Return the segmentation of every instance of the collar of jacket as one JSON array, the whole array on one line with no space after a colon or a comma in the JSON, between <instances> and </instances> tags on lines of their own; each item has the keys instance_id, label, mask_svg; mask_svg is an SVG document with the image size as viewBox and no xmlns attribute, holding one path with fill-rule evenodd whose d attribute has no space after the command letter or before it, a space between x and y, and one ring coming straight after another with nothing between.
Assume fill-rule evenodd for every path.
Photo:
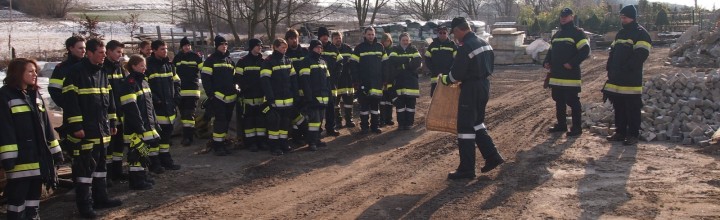
<instances>
[{"instance_id":1,"label":"collar of jacket","mask_svg":"<svg viewBox=\"0 0 720 220\"><path fill-rule=\"evenodd\" d=\"M91 63L88 58L84 58L79 62L82 62L84 67L89 68L87 69L93 72L91 73L95 73L101 70L102 69L102 65L96 65Z\"/></svg>"},{"instance_id":2,"label":"collar of jacket","mask_svg":"<svg viewBox=\"0 0 720 220\"><path fill-rule=\"evenodd\" d=\"M140 73L134 70L129 70L129 74L128 77L131 77L135 79L136 81L141 82L144 80L145 76L143 73Z\"/></svg>"},{"instance_id":3,"label":"collar of jacket","mask_svg":"<svg viewBox=\"0 0 720 220\"><path fill-rule=\"evenodd\" d=\"M476 32L471 31L467 33L466 34L462 40L462 42L467 42L469 40L476 39L477 37L475 33Z\"/></svg>"},{"instance_id":4,"label":"collar of jacket","mask_svg":"<svg viewBox=\"0 0 720 220\"><path fill-rule=\"evenodd\" d=\"M120 67L120 62L118 61L113 61L106 57L104 63L103 61L103 66L106 67L112 67L116 68Z\"/></svg>"},{"instance_id":5,"label":"collar of jacket","mask_svg":"<svg viewBox=\"0 0 720 220\"><path fill-rule=\"evenodd\" d=\"M260 53L257 55L253 55L252 52L250 52L245 56L249 57L247 58L255 61L258 61L263 59L263 57L262 53Z\"/></svg>"},{"instance_id":6,"label":"collar of jacket","mask_svg":"<svg viewBox=\"0 0 720 220\"><path fill-rule=\"evenodd\" d=\"M274 59L280 59L284 57L285 55L285 54L278 52L280 51L275 50L275 52L274 50L271 56Z\"/></svg>"},{"instance_id":7,"label":"collar of jacket","mask_svg":"<svg viewBox=\"0 0 720 220\"><path fill-rule=\"evenodd\" d=\"M621 25L623 26L623 29L628 29L628 30L637 28L639 26L637 22L636 21L632 21L631 23Z\"/></svg>"},{"instance_id":8,"label":"collar of jacket","mask_svg":"<svg viewBox=\"0 0 720 220\"><path fill-rule=\"evenodd\" d=\"M314 60L318 60L321 56L322 55L315 52L316 51L311 51L308 56L309 57L313 59Z\"/></svg>"},{"instance_id":9,"label":"collar of jacket","mask_svg":"<svg viewBox=\"0 0 720 220\"><path fill-rule=\"evenodd\" d=\"M67 57L66 62L68 62L72 64L72 63L76 63L81 61L83 59L78 57L77 57L73 55L70 53L68 53L68 59Z\"/></svg>"},{"instance_id":10,"label":"collar of jacket","mask_svg":"<svg viewBox=\"0 0 720 220\"><path fill-rule=\"evenodd\" d=\"M17 93L18 96L25 97L25 94L23 94L23 89L19 88L15 86L10 85L6 85L2 88L6 87L10 90ZM37 97L33 94L35 94L38 92L31 87L33 86L28 86L25 90L26 94L32 98Z\"/></svg>"},{"instance_id":11,"label":"collar of jacket","mask_svg":"<svg viewBox=\"0 0 720 220\"><path fill-rule=\"evenodd\" d=\"M223 59L229 56L229 50L228 50L224 53L221 52L217 50L215 50L215 52L210 56L217 57L219 59Z\"/></svg>"},{"instance_id":12,"label":"collar of jacket","mask_svg":"<svg viewBox=\"0 0 720 220\"><path fill-rule=\"evenodd\" d=\"M573 30L575 29L575 25L574 22L569 22L566 24L562 24L560 27L561 30Z\"/></svg>"},{"instance_id":13,"label":"collar of jacket","mask_svg":"<svg viewBox=\"0 0 720 220\"><path fill-rule=\"evenodd\" d=\"M443 43L447 43L447 42L451 40L448 38L446 40L442 40L439 38L434 38L433 40L434 42Z\"/></svg>"},{"instance_id":14,"label":"collar of jacket","mask_svg":"<svg viewBox=\"0 0 720 220\"><path fill-rule=\"evenodd\" d=\"M167 63L169 62L169 58L167 57L160 59L156 57L154 53L153 52L149 58L147 58L147 62L152 63Z\"/></svg>"}]
</instances>

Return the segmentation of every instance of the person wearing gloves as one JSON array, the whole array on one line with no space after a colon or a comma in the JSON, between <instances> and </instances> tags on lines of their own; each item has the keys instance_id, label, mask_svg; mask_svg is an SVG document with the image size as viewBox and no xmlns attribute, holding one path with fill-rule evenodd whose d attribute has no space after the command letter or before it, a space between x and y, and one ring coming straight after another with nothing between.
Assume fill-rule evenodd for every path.
<instances>
[{"instance_id":1,"label":"person wearing gloves","mask_svg":"<svg viewBox=\"0 0 720 220\"><path fill-rule=\"evenodd\" d=\"M290 60L285 55L288 49L288 45L286 41L282 39L276 39L273 43L273 54L266 59L262 66L261 75L261 84L266 101L262 107L262 112L267 114L267 126L269 143L272 154L278 156L290 151L291 149L287 141L289 130L291 126L291 117L295 117L295 110L293 110L294 101L294 97L297 97L297 81L293 79L296 73Z\"/></svg>"},{"instance_id":2,"label":"person wearing gloves","mask_svg":"<svg viewBox=\"0 0 720 220\"><path fill-rule=\"evenodd\" d=\"M59 143L52 130L48 114L37 84L37 74L38 66L34 60L23 58L15 58L8 64L7 75L3 81L4 85L0 90L0 131L0 163L5 173L6 182L3 195L6 200L7 205L6 219L10 220L31 219L40 219L39 212L39 206L43 183L48 188L55 188L57 184L57 177L56 166L64 161Z\"/></svg>"},{"instance_id":3,"label":"person wearing gloves","mask_svg":"<svg viewBox=\"0 0 720 220\"><path fill-rule=\"evenodd\" d=\"M549 129L549 132L567 132L566 136L577 136L582 133L581 122L581 117L582 111L579 96L581 89L581 75L580 64L589 56L590 50L587 37L582 29L575 26L573 22L574 18L573 12L570 8L566 8L561 11L560 18L561 29L551 39L551 48L543 63L544 67L550 71L550 76L548 84L551 88L552 98L556 104L556 112L557 124L553 127ZM572 129L568 133L566 118L566 107L570 105L572 112Z\"/></svg>"},{"instance_id":4,"label":"person wearing gloves","mask_svg":"<svg viewBox=\"0 0 720 220\"><path fill-rule=\"evenodd\" d=\"M294 69L299 71L299 65L309 53L308 49L301 46L299 42L299 34L297 30L293 29L290 29L286 31L284 39L287 42L288 46L287 52L284 53L286 57L290 60ZM304 107L302 102L295 102L293 108L292 127L293 129L290 135L292 141L297 147L301 147L307 144L305 141L305 134L308 125L307 121L300 110ZM304 94L300 93L300 88L292 88L296 94L295 99L300 100ZM295 81L295 85L300 77L296 74L290 77L290 80Z\"/></svg>"},{"instance_id":5,"label":"person wearing gloves","mask_svg":"<svg viewBox=\"0 0 720 220\"><path fill-rule=\"evenodd\" d=\"M476 144L485 160L485 164L481 169L482 173L489 172L504 162L487 131L485 123L485 110L490 94L489 88L490 84L488 78L494 70L494 54L491 46L484 40L471 31L469 23L462 16L452 19L451 28L454 36L461 46L459 47L450 72L439 76L438 81L444 85L459 83L460 90L457 119L457 126L460 163L456 170L448 174L448 179L471 179L475 177L475 150Z\"/></svg>"},{"instance_id":6,"label":"person wearing gloves","mask_svg":"<svg viewBox=\"0 0 720 220\"><path fill-rule=\"evenodd\" d=\"M611 45L611 49L606 68L608 72L608 78L602 90L605 97L611 101L615 114L616 133L606 139L610 141L622 141L624 145L635 145L638 141L641 119L643 79L643 65L650 53L652 41L646 29L638 24L636 20L637 12L636 8L632 5L627 5L620 12L620 18L623 27L617 34L615 39Z\"/></svg>"},{"instance_id":7,"label":"person wearing gloves","mask_svg":"<svg viewBox=\"0 0 720 220\"><path fill-rule=\"evenodd\" d=\"M197 104L200 97L199 82L199 66L202 62L202 58L196 52L192 50L192 46L186 36L180 40L181 51L178 52L173 59L173 63L176 69L177 74L180 79L180 95L181 97L179 107L181 121L183 125L183 138L181 142L182 146L187 146L192 145L195 131L195 113L197 108Z\"/></svg>"},{"instance_id":8,"label":"person wearing gloves","mask_svg":"<svg viewBox=\"0 0 720 220\"><path fill-rule=\"evenodd\" d=\"M389 59L391 68L394 73L393 87L397 96L394 102L396 109L396 115L399 130L410 130L414 123L415 110L416 100L420 95L418 79L418 70L422 65L421 56L417 49L410 44L411 40L408 33L402 33L399 37L400 44L392 48L390 52Z\"/></svg>"},{"instance_id":9,"label":"person wearing gloves","mask_svg":"<svg viewBox=\"0 0 720 220\"><path fill-rule=\"evenodd\" d=\"M116 207L122 205L121 200L109 199L106 181L107 174L106 169L106 151L112 135L117 134L116 125L117 119L115 111L115 104L106 74L101 69L106 56L105 43L98 39L91 39L86 42L87 50L87 56L69 69L70 74L66 76L63 85L63 96L64 106L63 119L67 122L68 140L76 145L73 150L72 171L75 187L76 203L81 216L87 218L93 218L97 216L94 210L98 209Z\"/></svg>"},{"instance_id":10,"label":"person wearing gloves","mask_svg":"<svg viewBox=\"0 0 720 220\"><path fill-rule=\"evenodd\" d=\"M262 41L254 38L248 41L248 49L251 51L246 55L238 60L235 69L236 74L235 81L242 91L242 97L238 100L238 104L236 108L237 118L242 118L242 130L238 129L238 136L244 136L244 143L251 152L256 152L261 149L268 150L267 141L267 132L266 119L261 107L265 100L263 90L261 86L261 76L260 72L264 61L262 53Z\"/></svg>"},{"instance_id":11,"label":"person wearing gloves","mask_svg":"<svg viewBox=\"0 0 720 220\"><path fill-rule=\"evenodd\" d=\"M224 156L231 153L227 147L228 143L225 140L227 136L229 125L233 114L238 91L235 86L235 68L232 61L229 57L228 43L224 37L217 35L214 40L215 48L215 52L202 63L202 80L205 91L209 98L210 106L212 106L215 119L213 125L212 148L216 156Z\"/></svg>"},{"instance_id":12,"label":"person wearing gloves","mask_svg":"<svg viewBox=\"0 0 720 220\"><path fill-rule=\"evenodd\" d=\"M128 151L129 177L129 188L132 190L145 190L152 189L154 182L147 177L147 173L149 148L158 147L160 136L156 129L156 119L150 87L145 77L146 65L145 59L140 55L133 55L125 66L126 70L130 72L127 77L123 80L123 84L116 90L120 95L120 108L124 113L124 135L128 137L130 144Z\"/></svg>"},{"instance_id":13,"label":"person wearing gloves","mask_svg":"<svg viewBox=\"0 0 720 220\"><path fill-rule=\"evenodd\" d=\"M175 163L170 154L171 142L171 138L174 128L174 122L177 114L176 109L181 97L180 94L180 79L168 57L168 51L166 43L161 40L154 40L151 45L153 51L151 56L147 60L147 66L146 75L152 92L153 104L160 130L161 141L158 148L151 148L150 155L150 171L158 174L162 173L166 170L178 170L182 167Z\"/></svg>"},{"instance_id":14,"label":"person wearing gloves","mask_svg":"<svg viewBox=\"0 0 720 220\"><path fill-rule=\"evenodd\" d=\"M310 43L310 54L302 62L300 66L300 79L299 83L304 95L305 103L303 112L308 116L308 130L306 140L311 151L315 151L320 147L326 146L325 143L321 142L320 129L325 112L325 108L329 107L331 95L329 78L331 74L325 61L322 56L323 52L323 47L322 42L313 39Z\"/></svg>"},{"instance_id":15,"label":"person wearing gloves","mask_svg":"<svg viewBox=\"0 0 720 220\"><path fill-rule=\"evenodd\" d=\"M361 134L367 134L371 131L377 134L383 133L379 127L380 119L379 103L383 93L383 87L385 79L383 72L383 61L389 59L382 44L378 43L375 37L375 29L371 27L364 28L364 41L355 47L351 60L353 79L358 100L360 102Z\"/></svg>"}]
</instances>

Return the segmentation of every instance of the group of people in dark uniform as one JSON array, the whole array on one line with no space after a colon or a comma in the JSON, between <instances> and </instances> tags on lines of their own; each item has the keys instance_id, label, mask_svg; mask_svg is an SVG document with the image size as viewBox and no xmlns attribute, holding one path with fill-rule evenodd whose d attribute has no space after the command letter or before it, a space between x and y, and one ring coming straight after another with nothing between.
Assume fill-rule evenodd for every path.
<instances>
[{"instance_id":1,"label":"group of people in dark uniform","mask_svg":"<svg viewBox=\"0 0 720 220\"><path fill-rule=\"evenodd\" d=\"M261 40L250 39L247 46L248 54L234 62L229 58L228 43L221 35L214 38L215 51L204 61L192 48L186 37L180 41L181 50L170 61L166 43L160 40L140 44L141 54L133 55L123 64L121 59L125 45L115 40L107 42L74 36L65 40L68 58L56 67L48 85L49 97L63 110L62 125L53 131L37 82L37 62L19 57L10 63L0 94L0 161L8 179L4 194L8 198L7 219L39 218L38 209L42 184L54 188L57 184L56 166L64 162L63 151L72 158L72 175L79 214L85 218L97 217L95 210L120 206L122 201L108 197L107 188L117 180L127 180L132 190L150 190L155 183L147 174L182 169L171 157L173 125L179 112L183 129L181 145L191 145L194 141L196 109L201 96L200 83L208 99L203 103L214 118L211 146L216 156L229 155L228 126L234 113L239 121L237 134L250 151L268 150L275 156L294 150L289 140L312 151L328 146L322 140L322 130L329 136L339 136L338 129L355 127L352 114L354 101L359 101L360 134L381 133L381 127L394 124L391 111L394 106L399 130L410 130L414 124L416 100L420 95L418 75L423 59L406 32L397 37L399 44L393 46L391 35L385 34L378 43L373 27L364 28L363 42L353 48L343 42L341 33L318 29L318 40L312 40L308 49L298 44L298 31L290 29L283 38L272 41L272 54L263 58ZM475 178L475 147L479 148L485 163L480 172L489 172L504 162L487 131L485 123L485 108L489 99L489 76L493 73L494 58L492 47L472 31L468 22L463 17L452 19L451 27L438 27L438 35L425 51L425 63L430 71L432 90L440 83L446 85L461 83L457 124L460 163L456 170L448 174L448 179ZM623 23L624 27L613 46L608 64L609 78L604 91L616 107L618 126L628 126L609 139L630 142L637 136L635 118L642 68L627 60L645 61L650 45L645 31L633 21ZM546 67L552 69L550 83L553 88L553 97L558 103L558 125L550 131L566 130L561 112L567 103L576 112L579 87L579 64L587 55L587 40L571 25L562 22L563 28L553 38L553 47L546 60ZM579 127L574 123L569 136L574 135ZM128 173L124 173L124 158L128 165ZM455 36L455 43L447 37L451 33ZM623 10L628 18L635 15ZM640 80L634 75L629 72L640 73ZM568 56L570 52L580 55Z\"/></svg>"}]
</instances>

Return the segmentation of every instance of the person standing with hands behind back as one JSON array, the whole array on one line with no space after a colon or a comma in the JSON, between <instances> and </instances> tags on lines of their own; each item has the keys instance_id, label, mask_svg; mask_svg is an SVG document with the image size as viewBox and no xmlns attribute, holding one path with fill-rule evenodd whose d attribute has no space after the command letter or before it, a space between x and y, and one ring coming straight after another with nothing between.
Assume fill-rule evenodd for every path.
<instances>
[{"instance_id":1,"label":"person standing with hands behind back","mask_svg":"<svg viewBox=\"0 0 720 220\"><path fill-rule=\"evenodd\" d=\"M7 220L24 219L39 219L38 211L43 183L48 187L55 187L57 179L56 165L63 162L63 158L60 146L54 135L45 106L37 85L37 63L33 60L22 58L12 59L8 66L7 75L3 81L4 85L0 90L0 133L0 161L5 171L7 183L4 189L4 196L7 200L7 212L6 216Z\"/></svg>"},{"instance_id":2,"label":"person standing with hands behind back","mask_svg":"<svg viewBox=\"0 0 720 220\"><path fill-rule=\"evenodd\" d=\"M577 136L582 133L581 122L581 116L582 112L580 100L578 95L581 90L581 75L580 64L589 56L590 50L587 38L583 30L575 26L573 22L574 18L573 12L570 8L566 8L561 11L560 18L561 29L553 36L551 41L552 45L550 50L543 63L544 67L550 71L550 77L548 83L551 88L552 98L556 103L556 110L557 124L553 127L549 129L549 132L567 132L566 136ZM570 106L572 111L572 129L568 133L566 118L566 106Z\"/></svg>"},{"instance_id":3,"label":"person standing with hands behind back","mask_svg":"<svg viewBox=\"0 0 720 220\"><path fill-rule=\"evenodd\" d=\"M450 73L440 75L438 81L445 85L461 82L458 109L457 127L460 161L458 168L454 172L448 173L448 179L475 178L475 146L476 144L485 160L485 165L481 169L482 174L488 172L504 162L487 131L485 123L485 110L489 97L489 76L493 73L494 54L490 45L470 30L470 26L464 17L453 18L451 28L453 33L459 44L457 55Z\"/></svg>"}]
</instances>

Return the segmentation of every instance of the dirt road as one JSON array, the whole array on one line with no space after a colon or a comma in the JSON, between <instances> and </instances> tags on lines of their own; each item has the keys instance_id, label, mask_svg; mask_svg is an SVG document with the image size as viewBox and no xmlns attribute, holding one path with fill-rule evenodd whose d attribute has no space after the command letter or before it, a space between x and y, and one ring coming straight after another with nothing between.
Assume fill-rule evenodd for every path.
<instances>
[{"instance_id":1,"label":"dirt road","mask_svg":"<svg viewBox=\"0 0 720 220\"><path fill-rule=\"evenodd\" d=\"M339 219L470 219L482 218L505 219L590 219L605 218L668 219L673 218L720 219L720 170L718 150L681 146L668 143L646 142L630 147L610 143L586 132L581 137L569 139L561 135L549 135L546 130L554 121L554 105L547 90L542 89L542 69L538 66L498 67L491 81L491 100L488 106L487 124L491 135L508 162L492 172L467 181L447 181L446 174L457 166L458 156L455 137L445 133L425 131L424 114L429 104L427 78L422 79L423 97L418 100L417 124L411 131L395 131L395 127L385 128L383 135L355 136L358 131L343 129L339 138L325 138L329 145L327 149L315 152L300 149L287 155L275 157L266 152L253 153L241 149L226 157L218 157L208 154L195 154L203 147L174 147L173 153L184 169L156 176L156 188L148 191L129 191L126 184L113 187L110 193L125 201L121 208L100 211L104 219ZM582 102L596 102L600 100L600 89L605 80L606 51L594 51L593 56L582 64L584 68ZM43 202L42 217L72 218L76 216L72 192ZM646 76L680 69L662 65L668 48L657 48L646 65ZM478 153L478 167L484 162Z\"/></svg>"}]
</instances>

